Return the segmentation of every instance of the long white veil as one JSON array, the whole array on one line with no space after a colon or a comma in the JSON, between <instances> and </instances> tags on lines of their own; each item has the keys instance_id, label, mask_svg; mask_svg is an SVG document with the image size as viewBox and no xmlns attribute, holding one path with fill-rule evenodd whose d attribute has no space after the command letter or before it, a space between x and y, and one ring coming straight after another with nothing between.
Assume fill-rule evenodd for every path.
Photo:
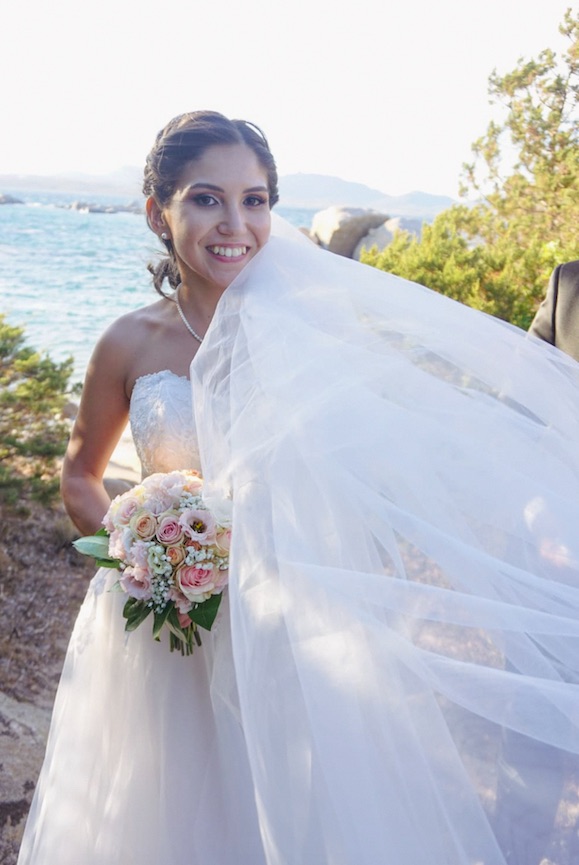
<instances>
[{"instance_id":1,"label":"long white veil","mask_svg":"<svg viewBox=\"0 0 579 865\"><path fill-rule=\"evenodd\" d=\"M224 294L206 338L192 365L195 410L206 488L215 510L232 507L233 537L230 595L234 656L243 723L268 865L538 865L544 857L558 865L576 865L579 793L579 364L514 328L411 283L288 238L273 237Z\"/></svg>"}]
</instances>

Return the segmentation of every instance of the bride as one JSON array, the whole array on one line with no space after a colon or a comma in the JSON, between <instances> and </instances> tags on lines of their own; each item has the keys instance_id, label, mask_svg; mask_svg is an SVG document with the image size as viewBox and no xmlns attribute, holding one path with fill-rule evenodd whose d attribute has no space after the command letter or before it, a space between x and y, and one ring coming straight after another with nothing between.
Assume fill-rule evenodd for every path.
<instances>
[{"instance_id":1,"label":"bride","mask_svg":"<svg viewBox=\"0 0 579 865\"><path fill-rule=\"evenodd\" d=\"M212 510L233 509L230 587L214 626L191 657L180 657L154 641L145 626L127 636L109 570L96 572L75 626L58 691L46 755L22 844L18 865L507 865L577 862L579 799L579 501L579 376L575 362L510 327L413 284L319 250L300 236L270 236L271 209L277 200L277 172L265 138L255 126L207 111L178 116L158 135L144 171L148 222L169 253L153 272L160 301L118 320L101 338L91 361L63 470L62 493L70 514L83 534L96 531L109 505L101 477L128 415L144 472L200 468Z\"/></svg>"}]
</instances>

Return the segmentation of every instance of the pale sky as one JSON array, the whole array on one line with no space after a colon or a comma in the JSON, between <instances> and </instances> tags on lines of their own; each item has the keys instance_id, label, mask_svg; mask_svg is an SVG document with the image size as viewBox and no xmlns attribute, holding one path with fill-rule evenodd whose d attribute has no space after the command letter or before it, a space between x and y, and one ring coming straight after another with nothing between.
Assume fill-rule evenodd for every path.
<instances>
[{"instance_id":1,"label":"pale sky","mask_svg":"<svg viewBox=\"0 0 579 865\"><path fill-rule=\"evenodd\" d=\"M370 185L389 195L416 190L456 196L462 163L470 159L470 146L497 113L488 103L487 84L491 71L512 72L519 57L536 58L544 47L560 51L565 44L557 29L569 4L560 0L398 0L188 0L4 0L0 14L2 45L0 52L0 173L50 174L74 171L99 174L128 165L141 166L159 128L178 113L203 107L256 122L267 133L281 175L299 172L333 175Z\"/></svg>"}]
</instances>

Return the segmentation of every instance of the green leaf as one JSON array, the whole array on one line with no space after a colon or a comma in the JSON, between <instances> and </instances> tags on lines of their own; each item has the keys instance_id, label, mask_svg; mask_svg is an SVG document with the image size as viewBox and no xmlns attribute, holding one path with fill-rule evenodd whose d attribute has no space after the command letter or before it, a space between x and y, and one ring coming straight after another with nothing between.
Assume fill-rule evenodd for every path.
<instances>
[{"instance_id":1,"label":"green leaf","mask_svg":"<svg viewBox=\"0 0 579 865\"><path fill-rule=\"evenodd\" d=\"M207 630L211 630L213 624L217 614L222 598L222 593L213 596L206 601L199 604L189 611L188 615L191 621Z\"/></svg>"},{"instance_id":2,"label":"green leaf","mask_svg":"<svg viewBox=\"0 0 579 865\"><path fill-rule=\"evenodd\" d=\"M109 557L108 553L109 545L109 533L103 528L91 536L86 536L71 542L75 548L80 553L94 558L97 567L102 567L120 570L121 566L120 560Z\"/></svg>"},{"instance_id":3,"label":"green leaf","mask_svg":"<svg viewBox=\"0 0 579 865\"><path fill-rule=\"evenodd\" d=\"M150 614L153 610L146 603L130 597L125 604L123 610L123 615L126 620L125 630L129 632L134 631Z\"/></svg>"},{"instance_id":4,"label":"green leaf","mask_svg":"<svg viewBox=\"0 0 579 865\"><path fill-rule=\"evenodd\" d=\"M109 545L108 536L97 535L82 537L72 542L76 550L82 554L103 560L109 559L108 551Z\"/></svg>"},{"instance_id":5,"label":"green leaf","mask_svg":"<svg viewBox=\"0 0 579 865\"><path fill-rule=\"evenodd\" d=\"M183 655L190 656L193 652L193 639L200 646L201 640L199 636L197 626L192 622L184 628L180 624L176 607L171 607L166 622L170 636L169 646L171 652L178 650Z\"/></svg>"},{"instance_id":6,"label":"green leaf","mask_svg":"<svg viewBox=\"0 0 579 865\"><path fill-rule=\"evenodd\" d=\"M108 559L102 559L98 558L100 559L95 559L95 563L97 567L107 568L121 570L121 564L120 560L107 558Z\"/></svg>"},{"instance_id":7,"label":"green leaf","mask_svg":"<svg viewBox=\"0 0 579 865\"><path fill-rule=\"evenodd\" d=\"M158 641L160 638L160 634L173 608L171 604L167 604L164 610L160 613L154 613L153 638Z\"/></svg>"}]
</instances>

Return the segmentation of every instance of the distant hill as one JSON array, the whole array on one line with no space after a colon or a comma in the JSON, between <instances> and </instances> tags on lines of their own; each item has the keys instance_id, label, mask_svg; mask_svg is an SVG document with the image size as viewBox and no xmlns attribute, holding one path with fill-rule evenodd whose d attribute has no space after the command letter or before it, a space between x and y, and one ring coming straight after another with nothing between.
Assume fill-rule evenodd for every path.
<instances>
[{"instance_id":1,"label":"distant hill","mask_svg":"<svg viewBox=\"0 0 579 865\"><path fill-rule=\"evenodd\" d=\"M71 194L88 194L92 193L102 195L128 196L132 199L141 197L142 170L132 167L126 167L112 173L103 175L91 175L80 173L66 173L55 175L24 175L0 174L0 192L11 190L64 193Z\"/></svg>"},{"instance_id":2,"label":"distant hill","mask_svg":"<svg viewBox=\"0 0 579 865\"><path fill-rule=\"evenodd\" d=\"M450 197L431 194L419 191L413 191L401 196L390 196L379 190L357 183L326 175L297 173L280 177L280 202L281 206L321 209L336 205L342 205L362 207L384 212L391 216L403 216L430 220L456 202Z\"/></svg>"},{"instance_id":3,"label":"distant hill","mask_svg":"<svg viewBox=\"0 0 579 865\"><path fill-rule=\"evenodd\" d=\"M280 177L280 207L320 210L332 206L346 205L368 208L383 212L392 217L403 216L430 221L440 212L455 203L453 198L415 191L399 196L390 196L381 191L362 184L327 175L299 173ZM55 192L84 195L90 194L126 196L131 200L141 198L142 170L135 167L127 166L113 173L105 175L92 175L73 173L50 176L32 175L0 175L0 193L12 190Z\"/></svg>"}]
</instances>

